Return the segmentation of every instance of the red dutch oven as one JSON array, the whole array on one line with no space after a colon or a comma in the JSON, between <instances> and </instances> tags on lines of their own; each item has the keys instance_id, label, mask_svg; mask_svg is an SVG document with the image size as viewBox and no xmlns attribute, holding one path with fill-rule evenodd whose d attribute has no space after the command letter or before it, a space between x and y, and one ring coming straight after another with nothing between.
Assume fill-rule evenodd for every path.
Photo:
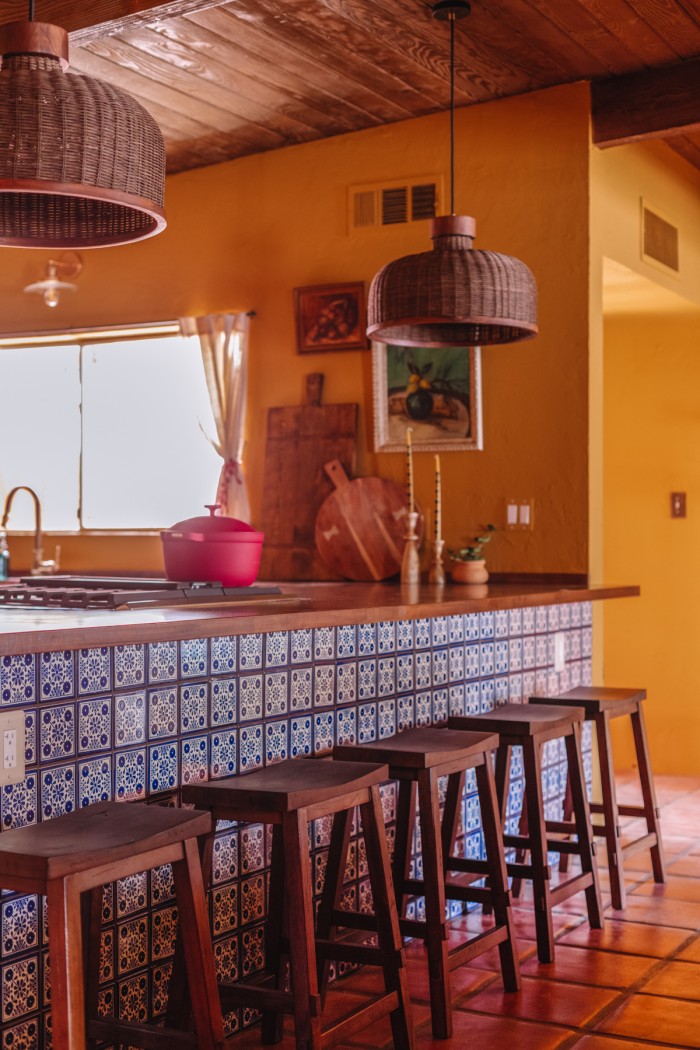
<instances>
[{"instance_id":1,"label":"red dutch oven","mask_svg":"<svg viewBox=\"0 0 700 1050\"><path fill-rule=\"evenodd\" d=\"M161 532L166 577L171 581L218 582L225 586L238 587L248 586L254 582L258 574L264 535L241 520L216 515L219 505L206 505L211 516L198 516L178 522L171 529Z\"/></svg>"}]
</instances>

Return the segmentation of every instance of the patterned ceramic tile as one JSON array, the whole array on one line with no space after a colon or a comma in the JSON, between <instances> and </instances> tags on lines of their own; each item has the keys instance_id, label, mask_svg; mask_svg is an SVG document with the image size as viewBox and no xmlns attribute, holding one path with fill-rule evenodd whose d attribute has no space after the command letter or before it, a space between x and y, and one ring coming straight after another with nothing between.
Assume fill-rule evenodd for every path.
<instances>
[{"instance_id":1,"label":"patterned ceramic tile","mask_svg":"<svg viewBox=\"0 0 700 1050\"><path fill-rule=\"evenodd\" d=\"M265 761L266 765L271 765L288 757L288 743L289 729L287 720L268 722L265 727Z\"/></svg>"},{"instance_id":2,"label":"patterned ceramic tile","mask_svg":"<svg viewBox=\"0 0 700 1050\"><path fill-rule=\"evenodd\" d=\"M210 639L210 667L212 675L229 674L236 671L237 646L237 638L233 636L218 636Z\"/></svg>"},{"instance_id":3,"label":"patterned ceramic tile","mask_svg":"<svg viewBox=\"0 0 700 1050\"><path fill-rule=\"evenodd\" d=\"M358 698L361 700L367 700L376 697L377 693L376 673L377 663L378 662L374 659L360 661L358 665Z\"/></svg>"},{"instance_id":4,"label":"patterned ceramic tile","mask_svg":"<svg viewBox=\"0 0 700 1050\"><path fill-rule=\"evenodd\" d=\"M396 659L393 657L387 657L377 660L377 692L379 697L382 697L394 695L396 691Z\"/></svg>"},{"instance_id":5,"label":"patterned ceramic tile","mask_svg":"<svg viewBox=\"0 0 700 1050\"><path fill-rule=\"evenodd\" d=\"M495 701L497 705L507 702L509 698L509 680L507 676L498 676L495 680Z\"/></svg>"},{"instance_id":6,"label":"patterned ceramic tile","mask_svg":"<svg viewBox=\"0 0 700 1050\"><path fill-rule=\"evenodd\" d=\"M443 648L434 650L432 654L432 686L441 686L447 684L448 680L448 650Z\"/></svg>"},{"instance_id":7,"label":"patterned ceramic tile","mask_svg":"<svg viewBox=\"0 0 700 1050\"><path fill-rule=\"evenodd\" d=\"M313 642L312 631L309 629L300 629L291 631L291 643L290 647L291 661L294 664L307 663L311 662L313 654Z\"/></svg>"},{"instance_id":8,"label":"patterned ceramic tile","mask_svg":"<svg viewBox=\"0 0 700 1050\"><path fill-rule=\"evenodd\" d=\"M310 715L290 719L290 757L302 757L310 755L312 751L312 719Z\"/></svg>"},{"instance_id":9,"label":"patterned ceramic tile","mask_svg":"<svg viewBox=\"0 0 700 1050\"><path fill-rule=\"evenodd\" d=\"M33 765L37 763L38 759L37 750L37 710L25 712L25 766Z\"/></svg>"},{"instance_id":10,"label":"patterned ceramic tile","mask_svg":"<svg viewBox=\"0 0 700 1050\"><path fill-rule=\"evenodd\" d=\"M495 684L493 679L482 679L480 682L480 707L481 713L487 712L493 710L495 703Z\"/></svg>"},{"instance_id":11,"label":"patterned ceramic tile","mask_svg":"<svg viewBox=\"0 0 700 1050\"><path fill-rule=\"evenodd\" d=\"M357 654L360 656L369 656L374 655L377 651L377 625L373 623L359 625L357 629Z\"/></svg>"},{"instance_id":12,"label":"patterned ceramic tile","mask_svg":"<svg viewBox=\"0 0 700 1050\"><path fill-rule=\"evenodd\" d=\"M117 754L115 764L115 799L120 800L126 800L142 798L145 794L146 771L146 749L136 749L121 752Z\"/></svg>"},{"instance_id":13,"label":"patterned ceramic tile","mask_svg":"<svg viewBox=\"0 0 700 1050\"><path fill-rule=\"evenodd\" d=\"M264 968L264 926L257 926L244 931L240 937L241 963L241 973L244 978Z\"/></svg>"},{"instance_id":14,"label":"patterned ceramic tile","mask_svg":"<svg viewBox=\"0 0 700 1050\"><path fill-rule=\"evenodd\" d=\"M39 941L39 914L38 899L36 895L30 895L16 898L2 905L2 959L36 948Z\"/></svg>"},{"instance_id":15,"label":"patterned ceramic tile","mask_svg":"<svg viewBox=\"0 0 700 1050\"><path fill-rule=\"evenodd\" d=\"M521 635L523 631L523 609L512 609L508 611L508 632L511 637L514 636Z\"/></svg>"},{"instance_id":16,"label":"patterned ceramic tile","mask_svg":"<svg viewBox=\"0 0 700 1050\"><path fill-rule=\"evenodd\" d=\"M166 738L176 735L178 723L177 695L175 687L166 687L158 690L150 690L148 694L148 734L150 739Z\"/></svg>"},{"instance_id":17,"label":"patterned ceramic tile","mask_svg":"<svg viewBox=\"0 0 700 1050\"><path fill-rule=\"evenodd\" d=\"M148 657L148 682L157 683L176 680L178 665L177 650L177 642L173 641L149 643L147 647Z\"/></svg>"},{"instance_id":18,"label":"patterned ceramic tile","mask_svg":"<svg viewBox=\"0 0 700 1050\"><path fill-rule=\"evenodd\" d=\"M353 661L338 664L336 670L336 702L340 705L354 702L357 698L357 664Z\"/></svg>"},{"instance_id":19,"label":"patterned ceramic tile","mask_svg":"<svg viewBox=\"0 0 700 1050\"><path fill-rule=\"evenodd\" d=\"M402 653L396 657L396 688L399 693L412 691L414 688L414 655L410 653Z\"/></svg>"},{"instance_id":20,"label":"patterned ceramic tile","mask_svg":"<svg viewBox=\"0 0 700 1050\"><path fill-rule=\"evenodd\" d=\"M383 621L377 624L377 650L379 654L387 654L396 652L396 624L392 621Z\"/></svg>"},{"instance_id":21,"label":"patterned ceramic tile","mask_svg":"<svg viewBox=\"0 0 700 1050\"><path fill-rule=\"evenodd\" d=\"M480 645L479 649L480 673L481 677L486 677L494 674L495 666L495 654L493 642L485 642Z\"/></svg>"},{"instance_id":22,"label":"patterned ceramic tile","mask_svg":"<svg viewBox=\"0 0 700 1050\"><path fill-rule=\"evenodd\" d=\"M39 955L33 955L25 959L16 960L2 967L0 971L0 986L2 990L2 1015L3 1021L12 1021L36 1010L39 1005Z\"/></svg>"},{"instance_id":23,"label":"patterned ceramic tile","mask_svg":"<svg viewBox=\"0 0 700 1050\"><path fill-rule=\"evenodd\" d=\"M494 612L483 612L479 614L480 639L484 640L493 639L495 632L495 616Z\"/></svg>"},{"instance_id":24,"label":"patterned ceramic tile","mask_svg":"<svg viewBox=\"0 0 700 1050\"><path fill-rule=\"evenodd\" d=\"M480 686L479 682L468 682L466 685L465 697L466 713L468 715L480 714Z\"/></svg>"},{"instance_id":25,"label":"patterned ceramic tile","mask_svg":"<svg viewBox=\"0 0 700 1050\"><path fill-rule=\"evenodd\" d=\"M535 608L535 631L538 633L543 633L547 631L548 627L548 606L539 606Z\"/></svg>"},{"instance_id":26,"label":"patterned ceramic tile","mask_svg":"<svg viewBox=\"0 0 700 1050\"><path fill-rule=\"evenodd\" d=\"M479 645L475 644L470 644L465 647L465 678L471 679L479 677Z\"/></svg>"},{"instance_id":27,"label":"patterned ceramic tile","mask_svg":"<svg viewBox=\"0 0 700 1050\"><path fill-rule=\"evenodd\" d=\"M335 698L335 666L332 664L322 664L314 667L314 707L325 707L333 705Z\"/></svg>"},{"instance_id":28,"label":"patterned ceramic tile","mask_svg":"<svg viewBox=\"0 0 700 1050\"><path fill-rule=\"evenodd\" d=\"M78 768L78 781L79 803L80 808L97 802L110 800L113 796L112 777L112 758L110 754L79 763Z\"/></svg>"},{"instance_id":29,"label":"patterned ceramic tile","mask_svg":"<svg viewBox=\"0 0 700 1050\"><path fill-rule=\"evenodd\" d=\"M78 746L80 752L88 752L107 749L111 746L111 737L112 731L111 724L112 700L108 698L81 701L78 705Z\"/></svg>"},{"instance_id":30,"label":"patterned ceramic tile","mask_svg":"<svg viewBox=\"0 0 700 1050\"><path fill-rule=\"evenodd\" d=\"M212 779L236 775L237 769L237 760L238 746L236 729L223 729L210 734L210 758L211 762L210 773Z\"/></svg>"},{"instance_id":31,"label":"patterned ceramic tile","mask_svg":"<svg viewBox=\"0 0 700 1050\"><path fill-rule=\"evenodd\" d=\"M449 716L460 716L466 714L465 699L465 685L462 683L450 686L449 691L449 701L448 710Z\"/></svg>"},{"instance_id":32,"label":"patterned ceramic tile","mask_svg":"<svg viewBox=\"0 0 700 1050\"><path fill-rule=\"evenodd\" d=\"M29 771L22 782L4 785L0 791L0 810L3 830L20 827L37 822L38 797L37 792L37 774Z\"/></svg>"},{"instance_id":33,"label":"patterned ceramic tile","mask_svg":"<svg viewBox=\"0 0 700 1050\"><path fill-rule=\"evenodd\" d=\"M230 883L226 885L213 888L211 895L212 917L212 933L216 937L229 933L238 927L238 883Z\"/></svg>"},{"instance_id":34,"label":"patterned ceramic tile","mask_svg":"<svg viewBox=\"0 0 700 1050\"><path fill-rule=\"evenodd\" d=\"M479 613L468 613L464 615L464 633L465 641L469 642L478 641L480 636L479 619Z\"/></svg>"},{"instance_id":35,"label":"patterned ceramic tile","mask_svg":"<svg viewBox=\"0 0 700 1050\"><path fill-rule=\"evenodd\" d=\"M118 984L117 998L118 1008L118 1015L120 1019L137 1023L145 1023L148 1017L149 1002L148 995L148 979L145 973L133 977Z\"/></svg>"},{"instance_id":36,"label":"patterned ceramic tile","mask_svg":"<svg viewBox=\"0 0 700 1050\"><path fill-rule=\"evenodd\" d=\"M336 655L338 660L345 660L356 656L357 640L357 630L354 624L345 626L340 626L336 628Z\"/></svg>"},{"instance_id":37,"label":"patterned ceramic tile","mask_svg":"<svg viewBox=\"0 0 700 1050\"><path fill-rule=\"evenodd\" d=\"M262 870L265 865L265 833L263 824L252 824L242 829L240 837L240 867L243 875Z\"/></svg>"},{"instance_id":38,"label":"patterned ceramic tile","mask_svg":"<svg viewBox=\"0 0 700 1050\"><path fill-rule=\"evenodd\" d=\"M331 627L327 628L318 628L314 630L313 640L314 660L319 661L335 659L335 629Z\"/></svg>"},{"instance_id":39,"label":"patterned ceramic tile","mask_svg":"<svg viewBox=\"0 0 700 1050\"><path fill-rule=\"evenodd\" d=\"M233 724L236 720L237 700L237 681L235 677L214 680L210 684L210 725L215 726L221 726Z\"/></svg>"},{"instance_id":40,"label":"patterned ceramic tile","mask_svg":"<svg viewBox=\"0 0 700 1050\"><path fill-rule=\"evenodd\" d=\"M117 881L116 886L116 912L119 917L123 918L135 912L143 910L146 906L148 901L148 876L146 872L141 872Z\"/></svg>"},{"instance_id":41,"label":"patterned ceramic tile","mask_svg":"<svg viewBox=\"0 0 700 1050\"><path fill-rule=\"evenodd\" d=\"M180 754L181 764L181 784L188 784L206 781L208 777L208 737L204 735L186 739L181 742L181 750Z\"/></svg>"},{"instance_id":42,"label":"patterned ceramic tile","mask_svg":"<svg viewBox=\"0 0 700 1050\"><path fill-rule=\"evenodd\" d=\"M509 669L509 643L506 641L496 641L494 651L494 662L496 675L506 674Z\"/></svg>"},{"instance_id":43,"label":"patterned ceramic tile","mask_svg":"<svg viewBox=\"0 0 700 1050\"><path fill-rule=\"evenodd\" d=\"M320 712L315 714L313 718L314 748L314 754L331 752L335 742L335 715L331 712Z\"/></svg>"},{"instance_id":44,"label":"patterned ceramic tile","mask_svg":"<svg viewBox=\"0 0 700 1050\"><path fill-rule=\"evenodd\" d=\"M197 682L180 687L180 727L182 733L200 732L207 727L209 700L209 685L205 682Z\"/></svg>"},{"instance_id":45,"label":"patterned ceramic tile","mask_svg":"<svg viewBox=\"0 0 700 1050\"><path fill-rule=\"evenodd\" d=\"M208 639L192 639L179 642L180 650L180 676L186 678L198 677L206 675L208 666Z\"/></svg>"},{"instance_id":46,"label":"patterned ceramic tile","mask_svg":"<svg viewBox=\"0 0 700 1050\"><path fill-rule=\"evenodd\" d=\"M535 626L536 612L534 607L527 607L521 610L522 614L522 633L525 635L533 634L535 631Z\"/></svg>"},{"instance_id":47,"label":"patterned ceramic tile","mask_svg":"<svg viewBox=\"0 0 700 1050\"><path fill-rule=\"evenodd\" d=\"M145 645L120 645L115 647L114 654L114 676L115 688L124 687L130 687L143 684L145 680Z\"/></svg>"},{"instance_id":48,"label":"patterned ceramic tile","mask_svg":"<svg viewBox=\"0 0 700 1050\"><path fill-rule=\"evenodd\" d=\"M429 726L432 722L432 697L430 691L426 691L416 693L415 700L415 726Z\"/></svg>"},{"instance_id":49,"label":"patterned ceramic tile","mask_svg":"<svg viewBox=\"0 0 700 1050\"><path fill-rule=\"evenodd\" d=\"M148 747L148 775L149 789L151 793L157 793L174 789L179 783L178 767L179 763L177 742L164 742Z\"/></svg>"},{"instance_id":50,"label":"patterned ceramic tile","mask_svg":"<svg viewBox=\"0 0 700 1050\"><path fill-rule=\"evenodd\" d=\"M357 738L359 743L363 743L370 742L377 739L377 707L376 703L367 703L359 706L358 711L358 725Z\"/></svg>"},{"instance_id":51,"label":"patterned ceramic tile","mask_svg":"<svg viewBox=\"0 0 700 1050\"><path fill-rule=\"evenodd\" d=\"M421 649L428 649L431 644L431 621L425 617L414 621L414 647L416 650Z\"/></svg>"},{"instance_id":52,"label":"patterned ceramic tile","mask_svg":"<svg viewBox=\"0 0 700 1050\"><path fill-rule=\"evenodd\" d=\"M121 695L115 698L115 745L125 745L142 743L146 737L147 708L145 691Z\"/></svg>"},{"instance_id":53,"label":"patterned ceramic tile","mask_svg":"<svg viewBox=\"0 0 700 1050\"><path fill-rule=\"evenodd\" d=\"M69 651L51 653L42 653L40 659L40 695L42 700L61 699L75 696L75 680L74 653Z\"/></svg>"},{"instance_id":54,"label":"patterned ceramic tile","mask_svg":"<svg viewBox=\"0 0 700 1050\"><path fill-rule=\"evenodd\" d=\"M47 707L41 710L40 717L40 743L41 761L46 763L63 760L75 753L75 708L73 704Z\"/></svg>"},{"instance_id":55,"label":"patterned ceramic tile","mask_svg":"<svg viewBox=\"0 0 700 1050\"><path fill-rule=\"evenodd\" d=\"M277 632L271 632L264 635L264 664L266 668L270 668L281 667L287 665L289 661L290 645L290 636L288 632L281 631Z\"/></svg>"},{"instance_id":56,"label":"patterned ceramic tile","mask_svg":"<svg viewBox=\"0 0 700 1050\"><path fill-rule=\"evenodd\" d=\"M447 722L449 701L447 688L439 688L433 690L432 697L432 721L435 725Z\"/></svg>"},{"instance_id":57,"label":"patterned ceramic tile","mask_svg":"<svg viewBox=\"0 0 700 1050\"><path fill-rule=\"evenodd\" d=\"M177 909L172 906L154 911L151 917L151 958L156 961L169 958L174 955L177 930Z\"/></svg>"},{"instance_id":58,"label":"patterned ceramic tile","mask_svg":"<svg viewBox=\"0 0 700 1050\"><path fill-rule=\"evenodd\" d=\"M396 647L398 652L410 651L413 647L414 643L414 626L413 621L407 620L399 620L396 625Z\"/></svg>"},{"instance_id":59,"label":"patterned ceramic tile","mask_svg":"<svg viewBox=\"0 0 700 1050\"><path fill-rule=\"evenodd\" d=\"M238 652L239 670L244 671L250 671L258 669L262 667L263 652L263 638L262 634L258 633L254 634L242 635L238 640Z\"/></svg>"},{"instance_id":60,"label":"patterned ceramic tile","mask_svg":"<svg viewBox=\"0 0 700 1050\"><path fill-rule=\"evenodd\" d=\"M532 636L526 636L523 638L522 659L522 666L524 670L530 670L535 667L536 659L536 639Z\"/></svg>"},{"instance_id":61,"label":"patterned ceramic tile","mask_svg":"<svg viewBox=\"0 0 700 1050\"><path fill-rule=\"evenodd\" d=\"M509 633L508 610L497 610L494 615L494 634L495 638L506 638Z\"/></svg>"},{"instance_id":62,"label":"patterned ceramic tile","mask_svg":"<svg viewBox=\"0 0 700 1050\"><path fill-rule=\"evenodd\" d=\"M336 713L336 743L340 745L356 744L357 730L357 715L356 708L352 707L348 707L340 709Z\"/></svg>"},{"instance_id":63,"label":"patterned ceramic tile","mask_svg":"<svg viewBox=\"0 0 700 1050\"><path fill-rule=\"evenodd\" d=\"M249 721L263 717L263 676L258 674L240 676L238 684L239 692L239 712L241 721Z\"/></svg>"},{"instance_id":64,"label":"patterned ceramic tile","mask_svg":"<svg viewBox=\"0 0 700 1050\"><path fill-rule=\"evenodd\" d=\"M41 1028L38 1018L32 1018L15 1026L2 1028L2 1044L3 1050L39 1050L41 1032Z\"/></svg>"},{"instance_id":65,"label":"patterned ceramic tile","mask_svg":"<svg viewBox=\"0 0 700 1050\"><path fill-rule=\"evenodd\" d=\"M449 682L458 682L463 680L465 676L465 668L464 664L465 648L462 644L451 646L448 651Z\"/></svg>"},{"instance_id":66,"label":"patterned ceramic tile","mask_svg":"<svg viewBox=\"0 0 700 1050\"><path fill-rule=\"evenodd\" d=\"M105 647L86 649L80 650L78 654L78 694L95 694L109 691L112 687L111 656L110 648Z\"/></svg>"},{"instance_id":67,"label":"patterned ceramic tile","mask_svg":"<svg viewBox=\"0 0 700 1050\"><path fill-rule=\"evenodd\" d=\"M34 655L22 655L4 656L0 661L0 702L3 706L27 704L36 701L36 659Z\"/></svg>"},{"instance_id":68,"label":"patterned ceramic tile","mask_svg":"<svg viewBox=\"0 0 700 1050\"><path fill-rule=\"evenodd\" d=\"M247 772L263 764L263 726L259 724L242 727L239 732L239 760L240 772Z\"/></svg>"},{"instance_id":69,"label":"patterned ceramic tile","mask_svg":"<svg viewBox=\"0 0 700 1050\"><path fill-rule=\"evenodd\" d=\"M377 718L378 738L383 739L387 737L392 736L396 733L396 699L385 699L378 703L377 708Z\"/></svg>"},{"instance_id":70,"label":"patterned ceramic tile","mask_svg":"<svg viewBox=\"0 0 700 1050\"><path fill-rule=\"evenodd\" d=\"M76 779L75 768L72 764L54 767L41 773L41 811L43 819L49 819L74 810L76 805Z\"/></svg>"},{"instance_id":71,"label":"patterned ceramic tile","mask_svg":"<svg viewBox=\"0 0 700 1050\"><path fill-rule=\"evenodd\" d=\"M543 667L547 665L548 661L548 643L549 639L547 635L537 635L535 639L535 667ZM553 651L553 644L552 646L552 653Z\"/></svg>"},{"instance_id":72,"label":"patterned ceramic tile","mask_svg":"<svg viewBox=\"0 0 700 1050\"><path fill-rule=\"evenodd\" d=\"M415 699L413 695L402 695L397 698L397 732L402 732L415 725Z\"/></svg>"},{"instance_id":73,"label":"patterned ceramic tile","mask_svg":"<svg viewBox=\"0 0 700 1050\"><path fill-rule=\"evenodd\" d=\"M309 709L312 705L313 687L313 677L311 668L298 668L291 671L290 694L290 704L293 711Z\"/></svg>"},{"instance_id":74,"label":"patterned ceramic tile","mask_svg":"<svg viewBox=\"0 0 700 1050\"><path fill-rule=\"evenodd\" d=\"M414 659L415 675L415 689L424 689L430 687L432 683L432 664L430 651L424 652L417 652Z\"/></svg>"}]
</instances>

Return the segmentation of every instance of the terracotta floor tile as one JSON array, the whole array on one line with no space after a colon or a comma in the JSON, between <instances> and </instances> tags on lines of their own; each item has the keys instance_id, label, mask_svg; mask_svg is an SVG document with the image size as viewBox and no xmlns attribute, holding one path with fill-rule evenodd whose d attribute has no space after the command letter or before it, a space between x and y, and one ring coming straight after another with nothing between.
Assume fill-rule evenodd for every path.
<instances>
[{"instance_id":1,"label":"terracotta floor tile","mask_svg":"<svg viewBox=\"0 0 700 1050\"><path fill-rule=\"evenodd\" d=\"M636 955L644 955L658 958L662 958L680 947L687 939L688 933L684 930L607 918L603 930L591 930L586 923L572 931L566 932L557 940L557 944L567 944Z\"/></svg>"},{"instance_id":2,"label":"terracotta floor tile","mask_svg":"<svg viewBox=\"0 0 700 1050\"><path fill-rule=\"evenodd\" d=\"M428 1030L417 1033L416 1050L464 1050L468 1047L477 1047L481 1050L502 1050L508 1046L522 1050L554 1050L570 1039L573 1034L571 1030L503 1017L493 1017L461 1010L454 1013L454 1034L450 1040L433 1040Z\"/></svg>"},{"instance_id":3,"label":"terracotta floor tile","mask_svg":"<svg viewBox=\"0 0 700 1050\"><path fill-rule=\"evenodd\" d=\"M615 1000L619 993L613 990L574 984L566 984L566 994L562 994L562 985L555 981L525 977L521 991L517 994L509 993L494 985L465 1001L464 1008L529 1020L542 1021L575 1027L587 1024L601 1009Z\"/></svg>"},{"instance_id":4,"label":"terracotta floor tile","mask_svg":"<svg viewBox=\"0 0 700 1050\"><path fill-rule=\"evenodd\" d=\"M698 937L690 944L678 954L676 958L680 960L700 963L700 937Z\"/></svg>"},{"instance_id":5,"label":"terracotta floor tile","mask_svg":"<svg viewBox=\"0 0 700 1050\"><path fill-rule=\"evenodd\" d=\"M612 1037L608 1037L595 1035L587 1035L573 1045L573 1050L653 1050L653 1047L657 1047L661 1044L651 1044L647 1042L641 1043L635 1041L623 1040Z\"/></svg>"},{"instance_id":6,"label":"terracotta floor tile","mask_svg":"<svg viewBox=\"0 0 700 1050\"><path fill-rule=\"evenodd\" d=\"M684 961L679 962L673 961L667 964L640 988L640 992L663 996L667 996L696 1001L700 1001L700 964Z\"/></svg>"},{"instance_id":7,"label":"terracotta floor tile","mask_svg":"<svg viewBox=\"0 0 700 1050\"><path fill-rule=\"evenodd\" d=\"M696 1048L700 1048L700 1003L649 995L635 995L597 1025L597 1030L651 1041L658 1045L669 1045Z\"/></svg>"},{"instance_id":8,"label":"terracotta floor tile","mask_svg":"<svg viewBox=\"0 0 700 1050\"><path fill-rule=\"evenodd\" d=\"M666 882L662 884L648 882L636 888L633 892L635 896L644 896L667 901L676 900L700 903L700 880L675 874L668 874Z\"/></svg>"},{"instance_id":9,"label":"terracotta floor tile","mask_svg":"<svg viewBox=\"0 0 700 1050\"><path fill-rule=\"evenodd\" d=\"M573 947L558 942L556 949L554 962L550 964L542 964L535 958L529 959L523 966L523 974L533 976L610 988L622 989L634 984L659 963L655 958Z\"/></svg>"},{"instance_id":10,"label":"terracotta floor tile","mask_svg":"<svg viewBox=\"0 0 700 1050\"><path fill-rule=\"evenodd\" d=\"M673 861L668 866L668 874L693 878L700 880L700 855L690 855L690 856Z\"/></svg>"},{"instance_id":11,"label":"terracotta floor tile","mask_svg":"<svg viewBox=\"0 0 700 1050\"><path fill-rule=\"evenodd\" d=\"M664 899L660 893L654 893L648 896L636 894L628 896L625 910L613 912L616 919L638 923L675 927L694 930L700 927L700 903L688 902L682 900ZM657 890L662 892L664 887L654 885Z\"/></svg>"}]
</instances>

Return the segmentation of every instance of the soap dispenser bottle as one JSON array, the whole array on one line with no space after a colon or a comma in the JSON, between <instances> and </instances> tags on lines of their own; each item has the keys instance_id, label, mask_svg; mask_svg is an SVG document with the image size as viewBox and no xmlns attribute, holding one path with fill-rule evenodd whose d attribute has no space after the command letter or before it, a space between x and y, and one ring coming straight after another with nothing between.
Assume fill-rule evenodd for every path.
<instances>
[{"instance_id":1,"label":"soap dispenser bottle","mask_svg":"<svg viewBox=\"0 0 700 1050\"><path fill-rule=\"evenodd\" d=\"M8 580L10 573L10 554L7 542L7 535L4 529L0 529L0 580Z\"/></svg>"}]
</instances>

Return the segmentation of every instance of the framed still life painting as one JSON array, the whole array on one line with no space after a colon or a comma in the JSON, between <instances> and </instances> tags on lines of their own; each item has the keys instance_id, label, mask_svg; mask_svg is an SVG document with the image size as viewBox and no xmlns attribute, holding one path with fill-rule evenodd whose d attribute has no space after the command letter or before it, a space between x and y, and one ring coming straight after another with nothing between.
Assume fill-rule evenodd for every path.
<instances>
[{"instance_id":1,"label":"framed still life painting","mask_svg":"<svg viewBox=\"0 0 700 1050\"><path fill-rule=\"evenodd\" d=\"M411 347L375 342L372 347L375 452L404 451L407 427L411 427L413 445L427 451L478 450L483 448L481 401L480 348L471 347Z\"/></svg>"},{"instance_id":2,"label":"framed still life painting","mask_svg":"<svg viewBox=\"0 0 700 1050\"><path fill-rule=\"evenodd\" d=\"M322 351L367 349L365 287L363 282L294 288L294 300L298 353L310 353Z\"/></svg>"}]
</instances>

